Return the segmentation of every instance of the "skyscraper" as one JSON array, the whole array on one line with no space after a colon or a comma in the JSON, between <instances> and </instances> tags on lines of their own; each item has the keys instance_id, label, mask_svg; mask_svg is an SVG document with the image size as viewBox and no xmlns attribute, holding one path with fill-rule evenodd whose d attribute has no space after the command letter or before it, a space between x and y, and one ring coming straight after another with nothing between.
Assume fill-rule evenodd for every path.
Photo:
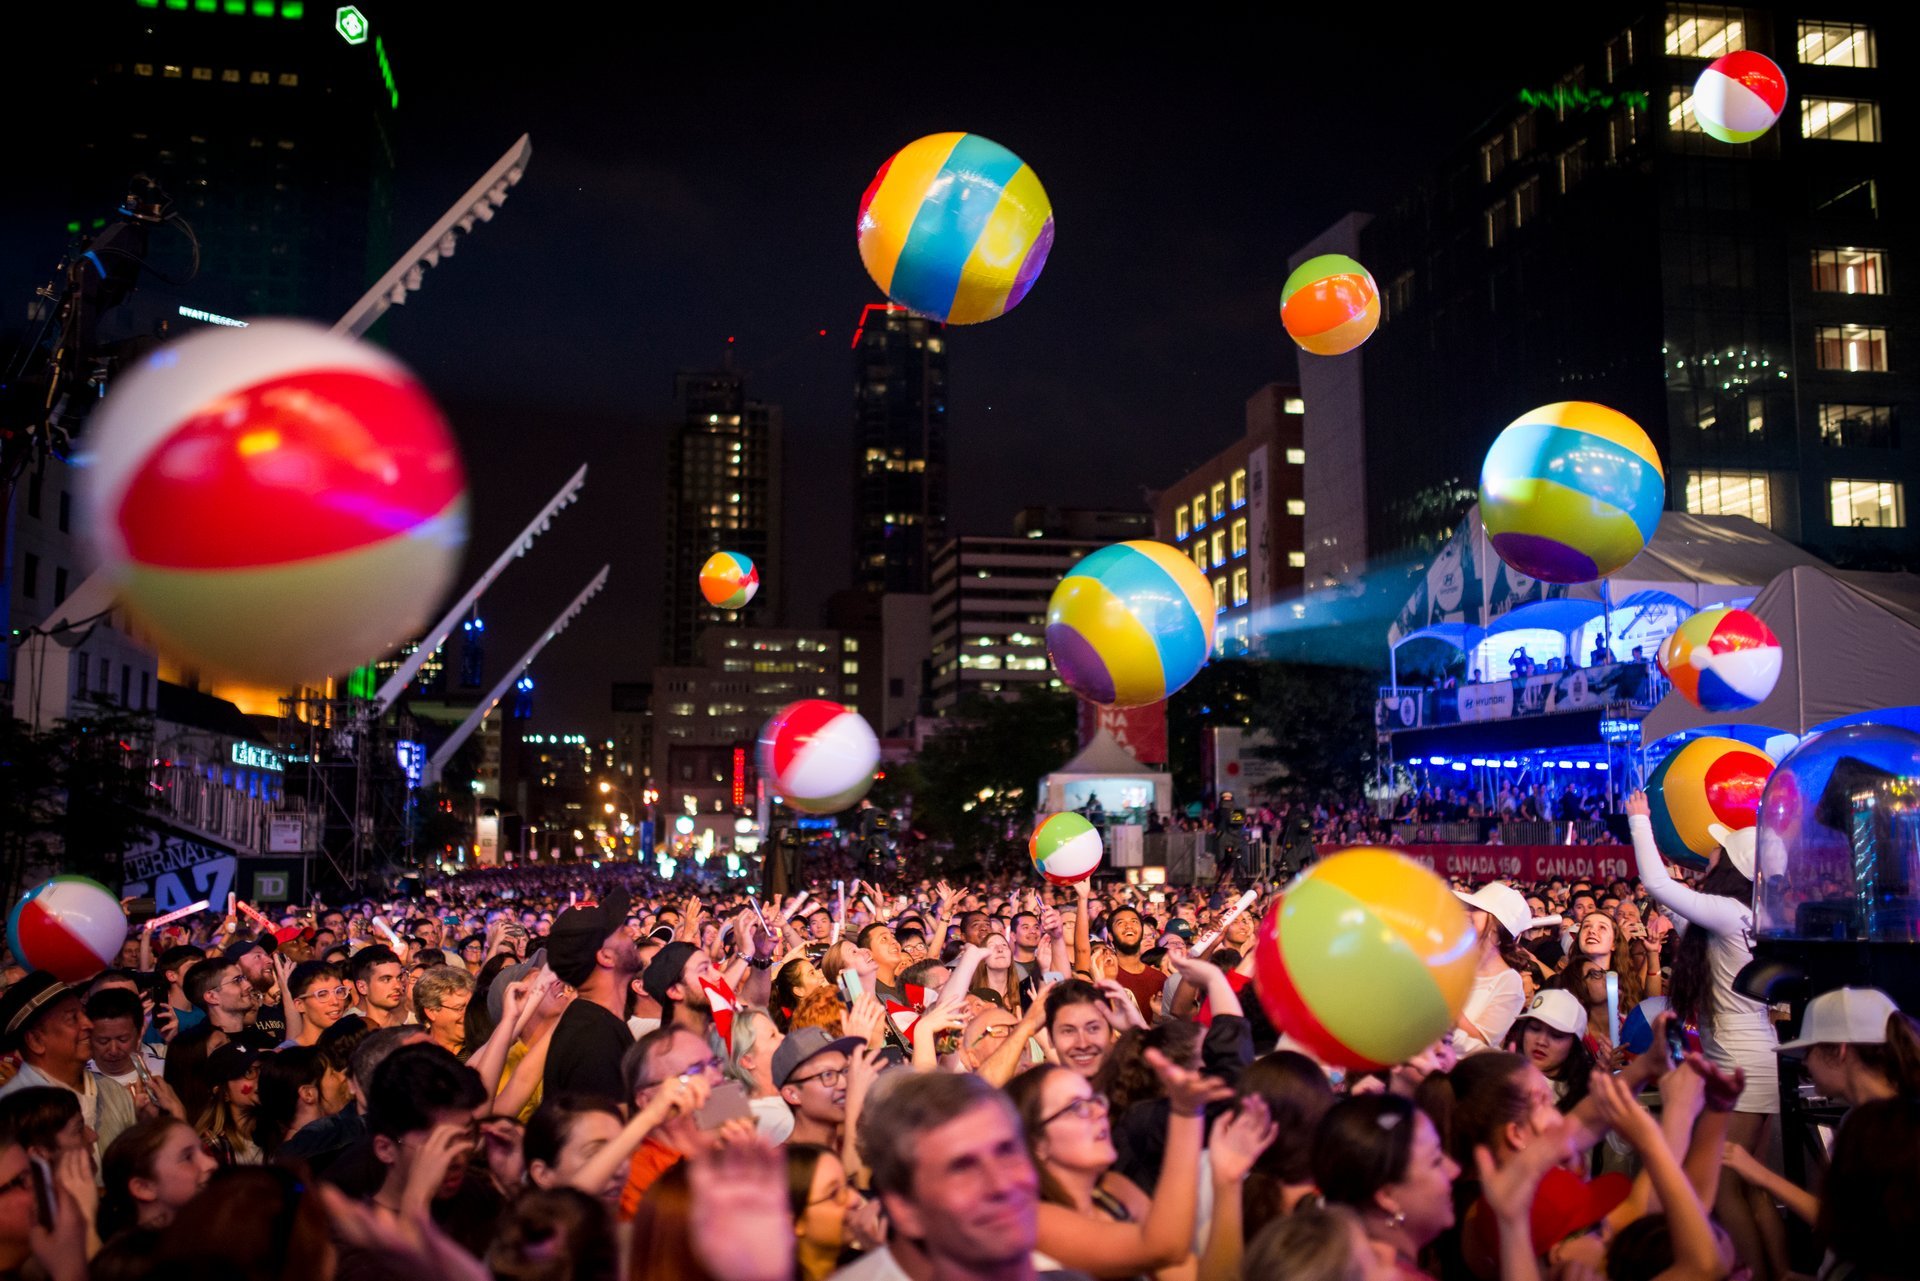
<instances>
[{"instance_id":1,"label":"skyscraper","mask_svg":"<svg viewBox=\"0 0 1920 1281\"><path fill-rule=\"evenodd\" d=\"M945 537L947 522L946 357L944 327L891 304L870 304L864 309L854 336L855 584L874 593L927 592L930 584L930 549Z\"/></svg>"},{"instance_id":2,"label":"skyscraper","mask_svg":"<svg viewBox=\"0 0 1920 1281\"><path fill-rule=\"evenodd\" d=\"M779 619L782 587L779 569L782 418L780 407L747 398L744 376L730 369L676 374L674 427L669 442L665 500L666 526L661 665L686 666L695 661L699 633L708 626L761 626ZM715 551L737 551L754 560L762 583L754 599L738 612L713 608L700 594L698 578L702 565Z\"/></svg>"}]
</instances>

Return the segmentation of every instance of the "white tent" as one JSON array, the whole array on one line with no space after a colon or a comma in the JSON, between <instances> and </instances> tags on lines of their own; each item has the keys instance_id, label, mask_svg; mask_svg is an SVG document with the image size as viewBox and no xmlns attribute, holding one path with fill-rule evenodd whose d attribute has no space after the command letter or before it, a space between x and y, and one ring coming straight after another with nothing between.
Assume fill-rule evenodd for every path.
<instances>
[{"instance_id":1,"label":"white tent","mask_svg":"<svg viewBox=\"0 0 1920 1281\"><path fill-rule=\"evenodd\" d=\"M1707 713L1673 691L1643 719L1643 742L1652 743L1679 731L1718 725L1760 725L1802 735L1835 719L1859 713L1920 703L1920 575L1839 571L1815 565L1793 567L1773 578L1748 607L1773 630L1785 650L1783 670L1772 694L1756 706L1737 712Z\"/></svg>"},{"instance_id":2,"label":"white tent","mask_svg":"<svg viewBox=\"0 0 1920 1281\"><path fill-rule=\"evenodd\" d=\"M1104 810L1114 821L1123 821L1127 813L1137 811L1142 819L1147 808L1158 811L1163 817L1171 814L1172 798L1171 774L1143 766L1104 728L1100 728L1077 755L1041 779L1039 811L1044 814L1079 809L1095 796Z\"/></svg>"}]
</instances>

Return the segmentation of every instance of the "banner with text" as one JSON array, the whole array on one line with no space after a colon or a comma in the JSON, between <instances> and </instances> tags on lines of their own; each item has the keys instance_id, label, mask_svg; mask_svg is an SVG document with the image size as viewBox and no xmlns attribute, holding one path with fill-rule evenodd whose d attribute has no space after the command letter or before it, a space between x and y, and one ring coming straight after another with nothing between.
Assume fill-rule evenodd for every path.
<instances>
[{"instance_id":1,"label":"banner with text","mask_svg":"<svg viewBox=\"0 0 1920 1281\"><path fill-rule=\"evenodd\" d=\"M1634 876L1631 847L1622 845L1471 845L1421 844L1390 847L1434 870L1444 878L1457 878L1476 886L1492 880L1529 884L1553 879L1607 881ZM1326 845L1315 847L1323 858L1345 847Z\"/></svg>"},{"instance_id":2,"label":"banner with text","mask_svg":"<svg viewBox=\"0 0 1920 1281\"><path fill-rule=\"evenodd\" d=\"M1100 707L1083 699L1079 701L1079 743L1084 748L1103 727L1142 765L1164 765L1168 758L1166 706L1164 700L1143 707L1127 708Z\"/></svg>"}]
</instances>

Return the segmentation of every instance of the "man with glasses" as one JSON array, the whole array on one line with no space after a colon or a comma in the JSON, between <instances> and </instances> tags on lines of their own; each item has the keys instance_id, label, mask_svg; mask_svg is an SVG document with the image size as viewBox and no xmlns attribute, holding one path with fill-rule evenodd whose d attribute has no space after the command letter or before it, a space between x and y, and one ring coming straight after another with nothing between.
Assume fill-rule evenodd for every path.
<instances>
[{"instance_id":1,"label":"man with glasses","mask_svg":"<svg viewBox=\"0 0 1920 1281\"><path fill-rule=\"evenodd\" d=\"M244 1041L266 1051L276 1049L279 1041L261 1032L252 1023L261 1003L258 991L239 964L228 956L203 960L188 973L184 986L187 998L205 1012L209 1028L223 1036L210 1044L209 1050L228 1040Z\"/></svg>"},{"instance_id":2,"label":"man with glasses","mask_svg":"<svg viewBox=\"0 0 1920 1281\"><path fill-rule=\"evenodd\" d=\"M846 1114L849 1054L865 1043L858 1037L832 1037L824 1028L812 1027L789 1033L772 1058L771 1080L793 1113L794 1121L790 1142L816 1145L839 1151Z\"/></svg>"},{"instance_id":3,"label":"man with glasses","mask_svg":"<svg viewBox=\"0 0 1920 1281\"><path fill-rule=\"evenodd\" d=\"M457 1055L464 1046L466 1009L474 990L473 977L464 971L445 965L433 967L422 974L413 987L413 1002L419 1023L426 1029L435 1044Z\"/></svg>"},{"instance_id":4,"label":"man with glasses","mask_svg":"<svg viewBox=\"0 0 1920 1281\"><path fill-rule=\"evenodd\" d=\"M634 1108L645 1109L667 1083L678 1080L691 1088L687 1106L652 1130L633 1156L620 1200L621 1220L631 1220L648 1188L668 1169L686 1157L699 1155L718 1146L725 1138L750 1136L754 1129L752 1120L726 1124L712 1131L701 1130L698 1114L712 1090L723 1082L726 1060L702 1037L669 1023L640 1039L624 1056L619 1066Z\"/></svg>"},{"instance_id":5,"label":"man with glasses","mask_svg":"<svg viewBox=\"0 0 1920 1281\"><path fill-rule=\"evenodd\" d=\"M300 1033L286 1045L312 1046L318 1043L321 1034L340 1020L348 1009L350 989L340 968L322 961L308 961L295 966L287 981L293 1002L302 1019Z\"/></svg>"}]
</instances>

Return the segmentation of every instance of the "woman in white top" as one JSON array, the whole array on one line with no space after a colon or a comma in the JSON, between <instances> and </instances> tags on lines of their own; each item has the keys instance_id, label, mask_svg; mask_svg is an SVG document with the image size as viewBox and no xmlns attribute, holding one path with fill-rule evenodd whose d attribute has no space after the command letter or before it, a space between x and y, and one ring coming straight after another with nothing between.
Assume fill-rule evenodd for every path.
<instances>
[{"instance_id":1,"label":"woman in white top","mask_svg":"<svg viewBox=\"0 0 1920 1281\"><path fill-rule=\"evenodd\" d=\"M1517 947L1516 940L1530 929L1559 923L1560 917L1534 918L1524 897L1508 884L1495 881L1470 894L1455 892L1467 906L1479 939L1479 960L1473 987L1451 1034L1456 1054L1462 1056L1502 1045L1510 1027L1528 1002L1520 968L1530 963Z\"/></svg>"},{"instance_id":2,"label":"woman in white top","mask_svg":"<svg viewBox=\"0 0 1920 1281\"><path fill-rule=\"evenodd\" d=\"M1698 1030L1705 1057L1722 1070L1743 1069L1747 1079L1729 1128L1728 1139L1753 1153L1766 1153L1772 1119L1780 1110L1776 1034L1765 1005L1734 992L1733 980L1752 958L1754 831L1730 832L1717 824L1709 828L1722 846L1713 853L1697 890L1673 879L1656 845L1645 792L1634 792L1625 803L1640 882L1652 898L1685 926L1673 960L1668 996L1675 1017L1685 1027ZM1715 1211L1759 1281L1785 1274L1788 1263L1784 1227L1770 1199L1723 1168Z\"/></svg>"}]
</instances>

